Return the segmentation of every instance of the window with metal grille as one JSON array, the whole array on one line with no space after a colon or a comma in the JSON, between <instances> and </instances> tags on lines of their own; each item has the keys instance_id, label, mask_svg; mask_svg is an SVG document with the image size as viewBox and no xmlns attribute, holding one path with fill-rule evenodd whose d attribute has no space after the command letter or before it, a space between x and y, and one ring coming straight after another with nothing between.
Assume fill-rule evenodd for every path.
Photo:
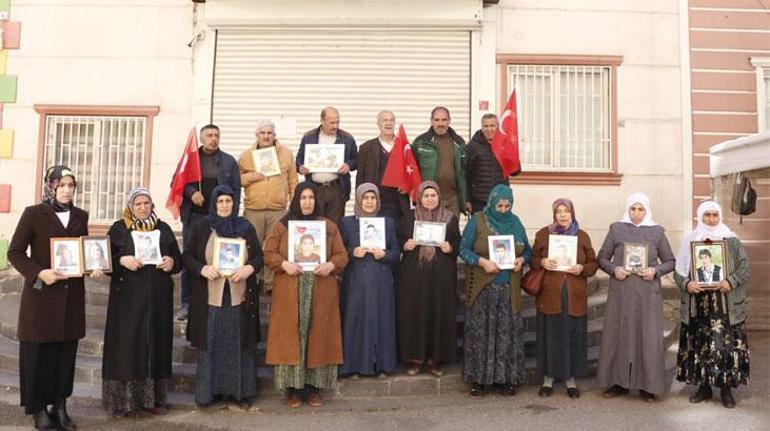
<instances>
[{"instance_id":1,"label":"window with metal grille","mask_svg":"<svg viewBox=\"0 0 770 431\"><path fill-rule=\"evenodd\" d=\"M611 66L555 65L513 64L508 66L508 95L515 87L517 96L517 108L519 119L519 134L520 156L525 170L560 172L612 172L611 113Z\"/></svg>"},{"instance_id":2,"label":"window with metal grille","mask_svg":"<svg viewBox=\"0 0 770 431\"><path fill-rule=\"evenodd\" d=\"M74 204L90 212L90 223L105 223L121 218L126 196L131 189L143 182L145 142L147 117L141 116L93 116L47 115L45 120L44 165L64 164L70 167L77 176L78 184Z\"/></svg>"}]
</instances>

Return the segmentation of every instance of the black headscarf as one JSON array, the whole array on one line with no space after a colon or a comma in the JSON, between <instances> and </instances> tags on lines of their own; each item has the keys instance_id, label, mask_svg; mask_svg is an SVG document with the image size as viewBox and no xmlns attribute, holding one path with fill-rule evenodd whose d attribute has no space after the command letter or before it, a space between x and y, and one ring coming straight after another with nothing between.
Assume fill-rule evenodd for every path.
<instances>
[{"instance_id":1,"label":"black headscarf","mask_svg":"<svg viewBox=\"0 0 770 431\"><path fill-rule=\"evenodd\" d=\"M77 188L77 181L73 172L66 165L55 165L46 169L43 185L43 197L42 202L52 206L56 212L63 212L70 211L73 205L74 197L73 195L73 200L66 204L62 204L56 200L56 191L59 186L61 179L66 176L71 176Z\"/></svg>"},{"instance_id":2,"label":"black headscarf","mask_svg":"<svg viewBox=\"0 0 770 431\"><path fill-rule=\"evenodd\" d=\"M238 204L235 200L235 194L231 187L224 185L219 185L213 189L209 206L209 213L207 217L211 228L215 230L218 236L232 238L244 237L248 231L248 221L238 216ZM233 198L233 209L229 217L222 217L217 214L216 204L218 197L223 195L227 195Z\"/></svg>"},{"instance_id":3,"label":"black headscarf","mask_svg":"<svg viewBox=\"0 0 770 431\"><path fill-rule=\"evenodd\" d=\"M305 180L304 182L298 183L295 189L292 201L291 201L288 212L282 217L280 221L284 226L288 227L288 221L293 220L315 220L319 218L319 211L317 201L312 213L308 215L303 215L300 204L300 197L303 191L307 189L313 190L312 191L317 200L317 194L316 187L311 183Z\"/></svg>"}]
</instances>

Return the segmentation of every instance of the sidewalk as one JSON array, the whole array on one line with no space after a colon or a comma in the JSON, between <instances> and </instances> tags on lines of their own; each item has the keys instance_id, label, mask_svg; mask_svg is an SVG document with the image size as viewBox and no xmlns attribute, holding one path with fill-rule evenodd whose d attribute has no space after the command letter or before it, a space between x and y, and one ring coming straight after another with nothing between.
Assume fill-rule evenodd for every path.
<instances>
[{"instance_id":1,"label":"sidewalk","mask_svg":"<svg viewBox=\"0 0 770 431\"><path fill-rule=\"evenodd\" d=\"M177 408L165 416L114 420L102 410L97 400L80 398L72 399L70 411L79 424L78 430L189 430L198 431L232 429L267 430L508 430L529 429L624 430L770 430L770 374L766 366L770 361L770 332L753 332L748 335L751 348L752 378L749 386L739 388L735 393L738 405L734 410L723 409L717 394L714 401L698 405L691 405L687 399L693 389L674 381L668 395L654 404L646 404L635 395L606 400L592 378L579 383L584 394L577 401L567 398L561 386L557 386L552 397L543 400L537 396L537 386L525 386L513 399L495 395L473 400L465 392L437 396L403 397L342 398L331 399L325 407L316 410L306 406L293 410L283 407L280 399L274 396L258 399L250 411L242 411L223 404L201 411L191 407ZM31 421L18 406L18 390L2 388L0 401L0 430L30 429Z\"/></svg>"}]
</instances>

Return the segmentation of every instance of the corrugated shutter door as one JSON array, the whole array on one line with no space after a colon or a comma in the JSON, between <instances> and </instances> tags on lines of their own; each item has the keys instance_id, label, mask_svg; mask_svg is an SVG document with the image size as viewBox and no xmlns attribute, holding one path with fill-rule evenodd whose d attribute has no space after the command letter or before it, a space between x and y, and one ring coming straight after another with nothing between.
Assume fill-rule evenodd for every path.
<instances>
[{"instance_id":1,"label":"corrugated shutter door","mask_svg":"<svg viewBox=\"0 0 770 431\"><path fill-rule=\"evenodd\" d=\"M468 137L470 126L470 31L414 31L408 30L324 29L254 31L222 29L218 31L213 101L213 121L221 127L221 144L223 149L237 157L253 142L255 121L261 118L277 119L283 117L297 122L296 135L282 138L281 142L290 146L295 153L301 136L305 131L318 126L320 109L328 104L337 107L341 114L341 128L353 134L358 144L377 136L376 113L386 108L395 112L398 123L403 122L410 140L428 129L430 110L437 105L445 105L451 110L453 127L464 137Z\"/></svg>"}]
</instances>

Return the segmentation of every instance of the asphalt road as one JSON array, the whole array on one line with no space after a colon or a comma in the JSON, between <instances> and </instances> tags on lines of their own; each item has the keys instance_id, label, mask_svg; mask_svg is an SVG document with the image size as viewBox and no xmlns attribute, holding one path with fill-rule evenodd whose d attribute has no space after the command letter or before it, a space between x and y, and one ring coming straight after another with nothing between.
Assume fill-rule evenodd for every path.
<instances>
[{"instance_id":1,"label":"asphalt road","mask_svg":"<svg viewBox=\"0 0 770 431\"><path fill-rule=\"evenodd\" d=\"M654 404L645 404L636 394L609 400L604 398L592 379L582 381L583 396L577 400L568 399L562 388L557 386L551 399L538 398L536 387L524 387L513 399L495 395L473 400L465 393L431 397L337 399L329 400L325 408L315 409L305 406L295 410L286 409L275 396L258 400L249 412L240 410L228 404L222 404L203 410L187 407L174 409L167 415L159 417L143 417L114 420L101 409L96 399L75 399L71 401L70 412L79 425L79 430L201 430L375 430L539 430L562 429L599 431L604 430L770 430L770 374L768 370L770 355L770 332L752 332L750 336L752 375L750 384L735 391L738 407L732 410L723 408L717 394L714 401L698 405L690 405L687 398L694 390L675 381L667 395ZM7 388L0 398L0 430L30 429L31 421L18 406L18 390Z\"/></svg>"}]
</instances>

